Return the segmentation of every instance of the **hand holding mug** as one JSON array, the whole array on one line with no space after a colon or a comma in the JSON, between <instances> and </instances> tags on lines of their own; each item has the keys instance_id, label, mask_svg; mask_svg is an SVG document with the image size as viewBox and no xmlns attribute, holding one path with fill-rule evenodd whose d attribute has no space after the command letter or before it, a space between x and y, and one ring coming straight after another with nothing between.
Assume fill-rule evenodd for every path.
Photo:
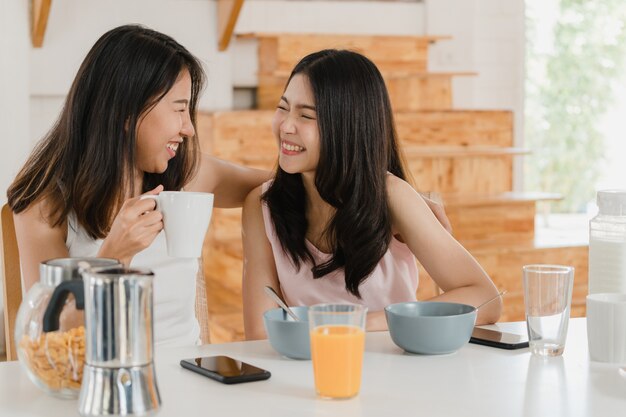
<instances>
[{"instance_id":1,"label":"hand holding mug","mask_svg":"<svg viewBox=\"0 0 626 417\"><path fill-rule=\"evenodd\" d=\"M188 258L197 258L201 256L203 241L210 222L212 212L214 195L210 193L175 191L166 191L157 195L149 194L141 196L141 200L153 199L156 203L156 210L162 213L164 227L167 243L168 255L173 257Z\"/></svg>"},{"instance_id":2,"label":"hand holding mug","mask_svg":"<svg viewBox=\"0 0 626 417\"><path fill-rule=\"evenodd\" d=\"M144 195L126 200L114 220L109 233L104 241L98 256L105 256L118 259L127 266L135 255L149 246L163 228L162 213L156 211L154 202L144 199L149 195L155 196L163 190L163 186L159 185Z\"/></svg>"}]
</instances>

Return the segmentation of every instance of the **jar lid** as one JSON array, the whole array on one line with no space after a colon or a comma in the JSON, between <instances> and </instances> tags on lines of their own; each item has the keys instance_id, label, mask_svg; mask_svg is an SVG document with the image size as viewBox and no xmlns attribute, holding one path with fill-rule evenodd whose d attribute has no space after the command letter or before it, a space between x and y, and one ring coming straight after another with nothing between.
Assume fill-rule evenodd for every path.
<instances>
[{"instance_id":1,"label":"jar lid","mask_svg":"<svg viewBox=\"0 0 626 417\"><path fill-rule=\"evenodd\" d=\"M619 216L626 216L626 190L601 190L597 192L597 202L600 214L604 215Z\"/></svg>"},{"instance_id":2,"label":"jar lid","mask_svg":"<svg viewBox=\"0 0 626 417\"><path fill-rule=\"evenodd\" d=\"M94 267L99 267L120 265L119 260L108 258L101 258L90 257L86 258L59 258L47 260L40 263L40 282L49 286L57 286L62 282L74 279L81 279L82 277L79 271L79 262L87 262Z\"/></svg>"}]
</instances>

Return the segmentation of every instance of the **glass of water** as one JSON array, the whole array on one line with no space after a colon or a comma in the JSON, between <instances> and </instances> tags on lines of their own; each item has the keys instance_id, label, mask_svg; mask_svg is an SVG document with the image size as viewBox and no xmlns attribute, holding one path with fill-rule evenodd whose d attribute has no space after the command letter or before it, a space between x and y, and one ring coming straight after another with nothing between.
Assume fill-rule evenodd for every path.
<instances>
[{"instance_id":1,"label":"glass of water","mask_svg":"<svg viewBox=\"0 0 626 417\"><path fill-rule=\"evenodd\" d=\"M557 356L562 354L564 349L569 319L574 276L574 267L557 265L525 265L523 269L524 297L530 349L533 354L541 356Z\"/></svg>"}]
</instances>

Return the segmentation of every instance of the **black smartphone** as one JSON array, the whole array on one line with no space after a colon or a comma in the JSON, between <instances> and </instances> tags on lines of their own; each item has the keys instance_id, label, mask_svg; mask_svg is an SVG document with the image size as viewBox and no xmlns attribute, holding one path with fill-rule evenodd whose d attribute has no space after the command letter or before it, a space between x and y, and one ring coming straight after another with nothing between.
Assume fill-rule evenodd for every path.
<instances>
[{"instance_id":1,"label":"black smartphone","mask_svg":"<svg viewBox=\"0 0 626 417\"><path fill-rule=\"evenodd\" d=\"M266 380L271 376L270 372L241 361L225 356L213 356L211 357L200 357L181 360L180 365L185 368L226 384L231 384L262 380Z\"/></svg>"},{"instance_id":2,"label":"black smartphone","mask_svg":"<svg viewBox=\"0 0 626 417\"><path fill-rule=\"evenodd\" d=\"M511 350L516 349L525 348L529 346L528 337L516 334L503 332L500 331L475 327L469 342L472 343Z\"/></svg>"}]
</instances>

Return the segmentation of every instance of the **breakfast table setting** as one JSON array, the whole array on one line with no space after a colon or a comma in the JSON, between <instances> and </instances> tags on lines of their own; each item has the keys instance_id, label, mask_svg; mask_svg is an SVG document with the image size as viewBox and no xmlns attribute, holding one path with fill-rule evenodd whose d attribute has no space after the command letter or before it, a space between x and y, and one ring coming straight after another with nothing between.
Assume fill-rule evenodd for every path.
<instances>
[{"instance_id":1,"label":"breakfast table setting","mask_svg":"<svg viewBox=\"0 0 626 417\"><path fill-rule=\"evenodd\" d=\"M344 400L321 399L316 394L311 360L291 360L276 352L267 340L214 344L182 348L155 348L154 357L157 379L162 402L158 416L201 416L218 415L241 416L413 416L417 415L440 416L468 415L497 416L623 416L626 409L626 370L615 365L593 362L588 358L586 318L572 318L570 323L563 355L552 357L541 357L531 354L529 349L508 350L468 343L454 353L441 355L409 354L394 344L388 332L370 332L366 334L361 387L357 396ZM78 415L76 400L55 398L38 389L21 369L18 362L0 363L0 415L15 417ZM180 367L181 359L225 354L272 372L268 380L230 385L222 384ZM523 335L526 331L525 321L492 325L487 327Z\"/></svg>"},{"instance_id":2,"label":"breakfast table setting","mask_svg":"<svg viewBox=\"0 0 626 417\"><path fill-rule=\"evenodd\" d=\"M266 286L265 293L280 307L264 311L263 320L268 339L176 347L154 344L153 270L127 267L113 259L87 258L59 258L40 263L40 281L29 290L17 313L15 337L18 361L0 363L0 417L111 416L328 416L492 416L609 417L626 415L626 290L626 277L594 282L586 301L586 317L570 318L574 273L573 266L532 264L521 268L526 321L475 327L479 309L505 295L505 290L490 295L477 306L452 302L410 301L388 304L384 310L388 331L366 332L368 307L354 303L288 306L277 290ZM170 256L198 258L207 224L206 219L193 245L176 244L181 234L166 234ZM174 194L157 202L162 210L183 210L177 205L196 207L185 201L191 197L212 206L212 196ZM67 320L75 316L82 309L84 320ZM68 311L70 295L74 306Z\"/></svg>"}]
</instances>

